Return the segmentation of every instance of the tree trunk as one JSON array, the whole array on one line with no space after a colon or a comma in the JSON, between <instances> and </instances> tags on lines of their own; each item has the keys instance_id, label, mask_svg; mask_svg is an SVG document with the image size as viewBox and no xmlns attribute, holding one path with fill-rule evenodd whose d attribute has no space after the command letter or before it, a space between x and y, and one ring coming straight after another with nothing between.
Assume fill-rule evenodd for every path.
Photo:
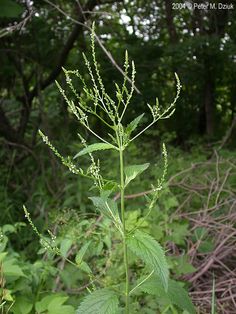
<instances>
[{"instance_id":1,"label":"tree trunk","mask_svg":"<svg viewBox=\"0 0 236 314\"><path fill-rule=\"evenodd\" d=\"M165 0L165 4L166 18L166 23L170 39L171 43L174 44L178 41L178 38L176 30L173 19L172 1L168 0Z\"/></svg>"},{"instance_id":2,"label":"tree trunk","mask_svg":"<svg viewBox=\"0 0 236 314\"><path fill-rule=\"evenodd\" d=\"M204 94L204 103L205 111L206 131L206 135L210 137L212 137L214 133L214 118L215 114L214 93L214 83L208 73L206 80Z\"/></svg>"}]
</instances>

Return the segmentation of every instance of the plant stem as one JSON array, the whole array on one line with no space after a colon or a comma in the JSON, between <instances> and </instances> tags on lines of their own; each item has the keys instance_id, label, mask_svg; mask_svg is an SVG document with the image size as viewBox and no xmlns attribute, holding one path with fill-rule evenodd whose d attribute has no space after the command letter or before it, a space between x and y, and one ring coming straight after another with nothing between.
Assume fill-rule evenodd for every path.
<instances>
[{"instance_id":1,"label":"plant stem","mask_svg":"<svg viewBox=\"0 0 236 314\"><path fill-rule=\"evenodd\" d=\"M120 179L121 205L121 217L123 225L123 243L124 261L126 277L125 298L126 296L125 304L126 302L125 310L125 314L129 314L129 278L128 259L127 251L126 236L125 217L125 208L124 199L125 201L124 194L125 187L124 182L124 168L123 153L123 149L121 145L120 148Z\"/></svg>"}]
</instances>

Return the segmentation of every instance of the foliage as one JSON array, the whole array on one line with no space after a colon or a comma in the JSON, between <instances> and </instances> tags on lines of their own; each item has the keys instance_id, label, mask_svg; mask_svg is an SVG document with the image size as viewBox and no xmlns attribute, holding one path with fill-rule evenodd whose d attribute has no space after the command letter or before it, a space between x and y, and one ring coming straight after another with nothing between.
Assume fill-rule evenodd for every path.
<instances>
[{"instance_id":1,"label":"foliage","mask_svg":"<svg viewBox=\"0 0 236 314\"><path fill-rule=\"evenodd\" d=\"M72 198L64 205L63 200L57 205L64 209L59 210L51 205L50 223L44 226L45 235L49 240L47 229L53 230L56 226L57 232L56 243L61 252L61 257L55 256L43 247L38 246L37 238L33 239L29 229L23 224L1 226L1 256L10 263L4 264L10 267L8 271L5 267L5 273L12 271L12 265L22 276L5 276L4 295L4 311L11 305L10 314L13 310L13 302L18 303L23 299L33 305L32 312L35 313L35 305L49 295L48 291L54 290L56 285L56 277L60 274L60 288L55 293L50 293L51 297L61 298L70 297L63 305L72 306L76 309L86 292L84 285L90 282L91 276L89 269L96 273L103 273L101 278L93 278L97 288L101 283L109 285L113 284L120 291L118 284L123 276L121 247L119 232L112 228L109 219L105 218L97 222L97 216L91 215L93 209L90 201L82 204L88 211L86 215L81 215L80 207L76 207L77 198ZM142 216L148 212L148 208L144 206L144 197L137 197L127 202L126 222L127 230L132 230L140 224L142 232L148 233L160 243L167 246L169 252L167 258L170 272L175 279L195 273L196 269L187 255L187 244L190 240L196 248L200 257L211 255L214 249L214 239L219 232L213 230L210 226L202 227L196 226L194 232L190 232L191 223L182 215L199 211L200 206L204 207L206 203L201 203L198 195L188 190L187 187L192 186L198 187L200 183L204 186L210 179L215 180L216 165L207 161L208 151L196 149L190 153L169 147L169 176L173 177L184 169L190 168L193 161L202 164L203 168L199 167L194 168L186 177L190 180L185 191L182 175L175 177L175 181L171 183L169 188L165 187L160 193L158 201L144 223ZM132 311L139 313L157 313L168 308L170 313L174 312L183 313L178 302L184 304L182 299L176 294L174 299L166 295L158 278L150 276L150 269L145 267L141 259L130 253L130 267L136 280L130 288L136 288L131 294L134 301L131 305ZM159 177L162 173L158 163L155 171L151 173L147 171L147 175L140 180L135 180L130 184L128 193L135 193L143 191L149 186L149 181ZM146 144L143 148L144 154L141 159L137 149L129 151L131 155L127 155L127 162L143 163L146 158L145 154L152 159L156 159L156 152ZM223 180L230 164L227 160L232 164L235 156L232 152L222 151L220 155L219 173ZM218 202L223 205L216 215L218 218L228 212L227 194L225 192L220 195ZM235 179L232 175L226 182L225 191L235 190ZM113 158L106 160L105 171L109 174L117 161ZM66 255L80 267L66 263L61 271L60 265ZM68 187L69 192L78 192L78 183L75 179L72 187ZM20 238L25 248L20 252L17 245ZM209 198L208 191L204 190L201 200ZM212 195L211 200L212 206L214 206L217 193ZM180 218L176 210L184 203ZM37 225L42 228L42 223L34 216ZM152 290L152 297L146 293L145 289ZM205 306L199 305L199 311L204 311ZM193 193L190 201L186 204L186 199ZM210 274L210 287L212 287L212 274ZM172 247L176 247L178 252L172 252ZM66 180L70 183L70 177L67 173ZM34 193L40 193L39 185ZM109 257L108 268L106 268L106 261ZM67 210L68 206L77 210ZM91 230L90 235L86 235L87 230ZM143 285L136 287L144 279ZM208 179L203 180L205 172ZM220 282L217 275L216 283ZM211 292L208 298L212 299ZM39 254L34 254L35 249ZM182 291L179 286L177 291ZM197 246L201 240L201 246ZM185 296L185 302L189 302ZM178 285L184 286L182 282Z\"/></svg>"},{"instance_id":2,"label":"foliage","mask_svg":"<svg viewBox=\"0 0 236 314\"><path fill-rule=\"evenodd\" d=\"M0 255L1 269L1 301L2 308L7 310L6 313L25 314L34 312L35 310L39 313L45 313L46 309L48 313L55 314L61 312L70 314L74 312L73 307L68 305L63 305L69 297L64 296L61 294L56 293L43 297L43 295L38 295L39 290L38 289L43 287L48 276L57 274L57 269L49 262L37 260L33 265L27 261L22 260L18 254L10 249L8 234L19 232L19 228L25 227L25 224L8 225L4 225L1 231L2 239L2 243Z\"/></svg>"},{"instance_id":3,"label":"foliage","mask_svg":"<svg viewBox=\"0 0 236 314\"><path fill-rule=\"evenodd\" d=\"M124 258L123 263L125 271L125 289L122 294L125 296L125 313L130 313L130 275L128 255L128 249L134 252L149 265L154 273L158 274L165 290L168 291L168 267L163 250L159 244L151 237L137 230L127 233L125 213L125 205L124 192L127 185L141 173L148 168L149 164L139 165L134 165L124 168L123 153L127 146L160 119L165 119L169 117L173 114L175 104L179 96L181 86L177 74L177 93L175 98L169 107L161 111L157 99L155 104L152 108L148 103L152 116L152 122L139 132L132 138L130 138L131 131L137 127L139 118L132 123L130 128L127 133L121 122L132 96L134 88L135 70L134 64L132 61L132 83L130 93L127 88L126 84L129 66L128 54L126 53L124 66L125 72L124 82L120 88L116 83L116 91L117 103L106 93L100 73L95 53L94 40L94 29L91 35L92 54L95 77L89 61L84 54L84 59L93 84L93 88L88 88L78 71L68 71L64 70L67 82L72 91L79 101L78 106L75 106L74 102L67 97L65 92L57 82L60 91L68 105L71 111L82 125L104 143L98 143L88 146L82 136L78 135L85 147L76 157L89 154L92 163L86 172L85 176L93 180L96 187L100 193L100 197L90 197L94 204L101 212L107 216L119 231L123 245L123 254ZM103 178L100 172L100 163L94 159L92 152L107 149L113 148L119 152L120 161L119 165L120 169L120 183L115 186L121 195L120 212L115 201L108 198L113 190L107 190L106 185L112 182ZM112 290L103 289L93 294L85 300L77 311L82 313L96 307L96 311L104 312L115 313L118 305L118 299ZM58 255L62 253L67 261L66 253L72 243L63 241L61 247L60 251L55 243L55 236L50 232L51 240L47 240L39 234L38 230L33 223L28 212L24 206L26 217L33 229L40 238L43 246ZM97 117L114 132L114 135L108 134L112 140L112 144L110 143L92 130L87 115L88 113ZM62 157L55 147L51 144L46 136L40 130L40 134L44 141L69 169L71 172L84 176L84 172L81 168L77 168L73 162ZM165 178L167 163L167 153L164 145L163 150L165 161L165 166L163 174L161 178L157 183L157 187L153 187L153 198L150 202L149 207L151 213L158 194L162 188L163 182ZM79 96L74 87L70 74L74 74L81 80L86 97ZM82 251L79 255L79 263L85 252L88 246L83 246ZM111 122L107 122L100 112L103 111ZM92 103L88 107L87 98ZM89 273L91 268L85 264ZM66 244L66 251L64 248ZM78 257L76 261L78 263Z\"/></svg>"},{"instance_id":4,"label":"foliage","mask_svg":"<svg viewBox=\"0 0 236 314\"><path fill-rule=\"evenodd\" d=\"M178 284L178 292L183 287L194 292L191 297L199 312L210 313L210 302L214 311L234 311L235 306L230 300L234 288L223 276L233 277L227 270L233 271L235 235L231 237L218 254L217 248L235 227L233 209L235 194L235 153L231 150L217 151L221 144L210 140L220 140L233 121L235 113L235 10L174 10L168 6L169 1L100 1L59 1L55 4L46 1L2 0L0 4L1 38L0 56L3 61L1 66L0 113L0 174L1 241L0 245L1 263L0 270L1 309L3 313L36 312L36 304L48 312L58 302L58 312L76 311L85 296L110 286L117 294L120 306L124 306L125 275L122 258L120 200L118 179L119 169L115 140L110 137L113 131L96 116L90 113L90 127L103 138L111 143L98 142L95 146L88 132L84 132L72 119L73 114L59 94L56 85L51 83L56 79L69 100L74 100L75 107L81 101L87 108L94 103L82 86L87 85L90 93L94 88L81 52L87 52L91 21L95 20L98 26L96 37L104 49L97 50L98 68L108 95L117 102L121 99L123 75L119 74L118 65L122 64L123 50L128 49L138 72L131 103L122 119L127 139L132 139L148 122L151 108L144 104L152 103L158 93L160 105L170 102L173 87L172 78L175 71L181 76L183 91L174 115L150 129L126 147L124 172L128 169L128 177L132 178L129 167L146 165L147 160L151 161L149 167L126 184L125 193L127 198L125 217L128 241L137 230L156 240L164 249L170 274ZM145 262L129 249L131 305L131 313L185 313L192 310L181 307L179 301L168 296ZM159 158L162 141L168 144L168 184L159 178L165 177ZM31 218L41 237L40 243L32 228L22 226L22 204L26 204ZM87 178L99 168L104 177L104 193L100 193ZM217 256L214 264L215 280L213 289L211 268L198 279L190 283L212 255ZM52 155L36 136L39 127L51 138L43 137L58 156ZM154 296L143 291L153 281L158 283ZM235 128L234 124L226 144L232 148ZM85 145L76 139L78 131L92 145ZM153 197L151 183L157 180L157 197ZM90 153L95 154L101 162L91 165ZM96 112L109 124L102 109ZM81 72L62 70L62 66L67 69L79 68ZM204 292L204 298L199 301L196 296ZM213 133L207 126L212 123ZM127 79L127 89L132 86ZM222 261L225 252L230 252ZM71 77L73 86L68 85ZM60 166L60 159L66 167ZM80 175L73 177L73 171ZM97 147L108 149L93 150ZM94 72L93 61L90 65Z\"/></svg>"},{"instance_id":5,"label":"foliage","mask_svg":"<svg viewBox=\"0 0 236 314\"><path fill-rule=\"evenodd\" d=\"M181 285L181 284L173 280L170 280L168 284L169 288L167 292L162 288L159 286L157 287L156 283L158 279L153 276L153 277L149 279L142 284L139 289L143 291L152 295L156 295L165 304L166 308L170 307L174 304L175 305L180 309L188 311L188 313L196 313L191 301L188 295Z\"/></svg>"},{"instance_id":6,"label":"foliage","mask_svg":"<svg viewBox=\"0 0 236 314\"><path fill-rule=\"evenodd\" d=\"M17 3L11 0L2 0L1 3L1 10L0 17L8 17L13 18L17 17L23 12L23 8Z\"/></svg>"},{"instance_id":7,"label":"foliage","mask_svg":"<svg viewBox=\"0 0 236 314\"><path fill-rule=\"evenodd\" d=\"M123 265L125 272L125 289L122 293L125 299L125 313L130 313L130 275L128 253L129 249L139 256L151 269L152 273L156 273L160 277L164 290L168 292L168 267L163 250L159 244L152 238L148 235L138 230L132 230L127 233L125 213L125 200L124 192L129 183L149 167L148 163L141 165L130 165L124 169L124 152L128 145L159 120L169 118L174 112L174 107L176 102L179 97L181 86L177 75L176 74L177 86L177 92L173 102L165 109L161 111L157 98L154 107L148 104L152 117L152 122L145 127L131 138L131 132L135 130L138 125L139 117L128 125L128 133L122 124L122 120L130 102L134 90L135 78L135 67L132 61L132 79L130 92L126 87L129 64L128 53L126 52L124 67L125 75L124 80L122 85L115 84L117 103L107 94L99 71L99 66L96 59L94 41L95 34L93 25L93 30L91 36L91 44L93 64L93 70L90 63L85 55L83 55L93 86L89 88L78 71L68 71L64 69L68 85L73 93L79 101L77 106L67 96L61 86L57 83L58 88L73 114L75 115L79 122L84 127L102 142L93 144L88 146L83 137L79 134L81 141L85 148L74 157L79 157L88 154L91 160L91 164L85 173L82 168L78 168L69 158L65 159L51 143L45 135L40 131L40 134L45 142L62 162L72 173L84 176L93 180L95 185L101 196L91 197L93 203L114 225L120 234L121 240L123 247ZM83 313L95 310L100 313L116 313L118 305L118 298L113 290L116 287L110 286L108 291L106 286L101 290L97 290L84 300L78 309L78 313ZM100 164L99 160L95 161L92 153L103 149L113 149L118 151L120 172L120 182L115 184L111 190L106 187L113 182L103 178L100 172ZM49 241L42 237L33 223L26 208L24 208L27 219L35 232L41 239L43 246L58 255L62 254L67 261L66 254L71 244L70 241L64 242L60 251L55 243L55 236L50 232L51 240ZM114 135L108 134L113 141L110 143L94 131L91 127L87 114L94 115L112 131ZM148 202L149 214L142 219L144 220L149 215L154 205L158 195L163 186L167 168L167 154L165 146L163 146L163 153L165 160L162 178L157 180L157 186L153 188L153 198ZM76 75L83 84L84 97L76 92L70 74ZM120 193L120 210L119 212L116 202L109 197L115 189ZM76 259L76 262L80 267L83 256L89 245L85 243ZM89 274L92 268L84 264L82 270L86 270ZM74 263L68 260L72 265Z\"/></svg>"},{"instance_id":8,"label":"foliage","mask_svg":"<svg viewBox=\"0 0 236 314\"><path fill-rule=\"evenodd\" d=\"M95 312L99 314L110 314L117 313L118 307L118 298L114 291L106 289L101 289L91 293L90 295L86 297L79 307L77 311L77 314L90 314L95 313Z\"/></svg>"},{"instance_id":9,"label":"foliage","mask_svg":"<svg viewBox=\"0 0 236 314\"><path fill-rule=\"evenodd\" d=\"M148 265L153 271L155 273L159 276L161 283L165 290L168 291L168 276L169 278L168 270L168 266L166 262L164 253L162 248L153 238L146 234L140 231L136 231L131 237L128 241L128 247Z\"/></svg>"}]
</instances>

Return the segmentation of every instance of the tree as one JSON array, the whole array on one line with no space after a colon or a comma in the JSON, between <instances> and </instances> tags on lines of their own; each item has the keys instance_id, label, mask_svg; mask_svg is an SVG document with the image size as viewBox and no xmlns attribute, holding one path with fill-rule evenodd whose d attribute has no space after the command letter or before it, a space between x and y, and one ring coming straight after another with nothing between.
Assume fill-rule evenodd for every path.
<instances>
[{"instance_id":1,"label":"tree","mask_svg":"<svg viewBox=\"0 0 236 314\"><path fill-rule=\"evenodd\" d=\"M62 8L60 10L75 20L75 22L62 21L55 6L49 1L38 1L36 5L29 4L25 8L25 12L31 11L31 20L26 26L21 28L21 32L15 32L10 36L6 36L2 38L1 58L6 60L1 79L2 85L0 115L0 134L8 141L18 143L24 143L25 139L25 135L29 124L35 97L39 97L42 92L53 83L60 73L62 67L66 62L70 54L78 39L82 40L86 24L96 6L97 10L105 4L111 5L118 1L102 1L98 3L96 0L89 0L81 4L78 1L75 5L61 1ZM3 22L6 26L11 20L11 15L9 11L8 16L3 18ZM8 118L9 113L14 107L14 122ZM38 110L38 120L40 120L41 110ZM36 142L33 136L31 143ZM79 47L83 50L83 44ZM35 137L36 132L33 132Z\"/></svg>"}]
</instances>

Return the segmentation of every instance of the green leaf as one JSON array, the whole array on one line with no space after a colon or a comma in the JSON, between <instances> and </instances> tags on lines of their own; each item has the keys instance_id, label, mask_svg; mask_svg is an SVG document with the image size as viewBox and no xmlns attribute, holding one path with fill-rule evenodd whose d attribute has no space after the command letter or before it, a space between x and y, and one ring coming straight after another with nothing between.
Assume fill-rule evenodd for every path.
<instances>
[{"instance_id":1,"label":"green leaf","mask_svg":"<svg viewBox=\"0 0 236 314\"><path fill-rule=\"evenodd\" d=\"M208 239L210 240L202 241L200 244L198 248L198 252L202 253L206 253L213 252L215 245L214 240L212 239Z\"/></svg>"},{"instance_id":2,"label":"green leaf","mask_svg":"<svg viewBox=\"0 0 236 314\"><path fill-rule=\"evenodd\" d=\"M91 242L92 241L87 241L89 242L85 243L79 251L77 255L76 256L76 263L78 263L78 264L82 262L84 256Z\"/></svg>"},{"instance_id":3,"label":"green leaf","mask_svg":"<svg viewBox=\"0 0 236 314\"><path fill-rule=\"evenodd\" d=\"M0 262L2 262L6 257L8 253L6 252L1 252L0 255Z\"/></svg>"},{"instance_id":4,"label":"green leaf","mask_svg":"<svg viewBox=\"0 0 236 314\"><path fill-rule=\"evenodd\" d=\"M197 227L194 231L193 240L195 241L202 240L206 237L208 233L208 229L204 227Z\"/></svg>"},{"instance_id":5,"label":"green leaf","mask_svg":"<svg viewBox=\"0 0 236 314\"><path fill-rule=\"evenodd\" d=\"M116 221L120 220L119 215L117 204L115 201L107 197L109 196L110 191L106 191L107 193L102 192L100 197L89 197L89 199L91 199L95 207L103 214L114 221Z\"/></svg>"},{"instance_id":6,"label":"green leaf","mask_svg":"<svg viewBox=\"0 0 236 314\"><path fill-rule=\"evenodd\" d=\"M76 257L76 264L80 265L79 264L83 261L83 258L91 242L90 240L89 242L85 243L81 248L77 254Z\"/></svg>"},{"instance_id":7,"label":"green leaf","mask_svg":"<svg viewBox=\"0 0 236 314\"><path fill-rule=\"evenodd\" d=\"M131 134L137 127L144 115L144 113L142 114L137 117L127 125L126 130L128 134Z\"/></svg>"},{"instance_id":8,"label":"green leaf","mask_svg":"<svg viewBox=\"0 0 236 314\"><path fill-rule=\"evenodd\" d=\"M176 197L172 195L173 196L168 195L168 197L167 195L163 201L163 205L164 204L166 210L168 210L175 207L179 206L179 205L178 201Z\"/></svg>"},{"instance_id":9,"label":"green leaf","mask_svg":"<svg viewBox=\"0 0 236 314\"><path fill-rule=\"evenodd\" d=\"M14 301L13 296L11 294L11 290L5 289L4 288L4 293L2 297L4 299L2 300L10 301L10 302ZM1 293L2 291L1 290L3 289L0 289Z\"/></svg>"},{"instance_id":10,"label":"green leaf","mask_svg":"<svg viewBox=\"0 0 236 314\"><path fill-rule=\"evenodd\" d=\"M170 280L169 283L168 295L172 303L176 305L183 310L187 310L190 314L195 314L196 312L191 300L188 294L184 288L176 281L172 280Z\"/></svg>"},{"instance_id":11,"label":"green leaf","mask_svg":"<svg viewBox=\"0 0 236 314\"><path fill-rule=\"evenodd\" d=\"M4 235L2 235L0 243L0 252L4 252L6 248L8 241L8 237Z\"/></svg>"},{"instance_id":12,"label":"green leaf","mask_svg":"<svg viewBox=\"0 0 236 314\"><path fill-rule=\"evenodd\" d=\"M94 151L105 150L111 149L115 149L117 148L113 145L108 143L94 143L96 144L92 144L88 146L83 149L78 153L74 156L74 159L83 155L94 152Z\"/></svg>"},{"instance_id":13,"label":"green leaf","mask_svg":"<svg viewBox=\"0 0 236 314\"><path fill-rule=\"evenodd\" d=\"M54 294L52 295L48 295L42 299L40 301L36 302L35 307L36 311L40 313L46 311L48 308L48 306L52 300L53 301L56 298L60 298L61 296L56 295L58 294Z\"/></svg>"},{"instance_id":14,"label":"green leaf","mask_svg":"<svg viewBox=\"0 0 236 314\"><path fill-rule=\"evenodd\" d=\"M82 261L78 266L79 269L88 274L91 274L92 272L91 268L89 266L86 262Z\"/></svg>"},{"instance_id":15,"label":"green leaf","mask_svg":"<svg viewBox=\"0 0 236 314\"><path fill-rule=\"evenodd\" d=\"M15 18L19 16L23 11L22 5L21 7L16 1L8 0L1 0L0 3L0 17Z\"/></svg>"},{"instance_id":16,"label":"green leaf","mask_svg":"<svg viewBox=\"0 0 236 314\"><path fill-rule=\"evenodd\" d=\"M184 244L189 233L189 225L187 222L181 221L182 222L177 222L169 223L169 225L168 226L171 231L169 235L167 237L166 235L166 240L169 240L173 242L178 245L184 245Z\"/></svg>"},{"instance_id":17,"label":"green leaf","mask_svg":"<svg viewBox=\"0 0 236 314\"><path fill-rule=\"evenodd\" d=\"M93 313L100 314L116 314L118 310L118 298L114 291L113 291L106 288L105 289L97 290L86 297L85 298L82 302L77 311L77 314L95 314Z\"/></svg>"},{"instance_id":18,"label":"green leaf","mask_svg":"<svg viewBox=\"0 0 236 314\"><path fill-rule=\"evenodd\" d=\"M69 250L73 242L73 240L68 238L66 238L62 240L60 246L60 251L62 256L65 257L66 257L67 253Z\"/></svg>"},{"instance_id":19,"label":"green leaf","mask_svg":"<svg viewBox=\"0 0 236 314\"><path fill-rule=\"evenodd\" d=\"M152 277L145 281L144 283L139 286L138 290L140 290L148 294L157 296L164 301L165 299L165 303L168 303L169 301L169 297L168 299L167 294L164 289L162 285L160 285L160 280L158 276L152 276ZM138 280L138 284L144 280L146 278L144 277L143 277ZM168 288L169 290L169 286L168 285ZM167 283L169 284L169 282Z\"/></svg>"},{"instance_id":20,"label":"green leaf","mask_svg":"<svg viewBox=\"0 0 236 314\"><path fill-rule=\"evenodd\" d=\"M168 289L167 293L159 283L160 279L156 276L152 276L152 277L139 287L140 290L152 295L155 295L160 299L167 305L175 305L181 309L184 310L188 311L189 314L195 314L196 312L191 300L188 294L185 289L181 286L181 284L176 281L172 280L169 280L168 285Z\"/></svg>"},{"instance_id":21,"label":"green leaf","mask_svg":"<svg viewBox=\"0 0 236 314\"><path fill-rule=\"evenodd\" d=\"M12 312L16 314L27 314L31 312L33 305L32 301L29 300L25 297L17 297L15 302L12 308Z\"/></svg>"},{"instance_id":22,"label":"green leaf","mask_svg":"<svg viewBox=\"0 0 236 314\"><path fill-rule=\"evenodd\" d=\"M3 226L2 229L3 233L8 233L6 232L12 233L16 232L16 227L13 225L7 224Z\"/></svg>"},{"instance_id":23,"label":"green leaf","mask_svg":"<svg viewBox=\"0 0 236 314\"><path fill-rule=\"evenodd\" d=\"M73 306L69 305L61 305L63 306L53 308L46 313L49 314L63 314L61 313L66 314L75 314L75 310Z\"/></svg>"},{"instance_id":24,"label":"green leaf","mask_svg":"<svg viewBox=\"0 0 236 314\"><path fill-rule=\"evenodd\" d=\"M21 268L16 264L16 260L13 258L14 259L4 260L3 263L3 273L5 277L26 277L26 276L23 272Z\"/></svg>"},{"instance_id":25,"label":"green leaf","mask_svg":"<svg viewBox=\"0 0 236 314\"><path fill-rule=\"evenodd\" d=\"M188 260L188 256L184 255L173 258L174 259L176 263L177 261L177 265L175 267L175 273L178 275L180 275L192 273L196 271L196 269Z\"/></svg>"},{"instance_id":26,"label":"green leaf","mask_svg":"<svg viewBox=\"0 0 236 314\"><path fill-rule=\"evenodd\" d=\"M169 274L168 267L163 249L158 242L154 240L151 236L138 230L127 240L128 248L136 255L142 259L160 278L162 284L165 290L169 289L168 288L168 278Z\"/></svg>"},{"instance_id":27,"label":"green leaf","mask_svg":"<svg viewBox=\"0 0 236 314\"><path fill-rule=\"evenodd\" d=\"M138 165L133 165L125 167L125 169L124 171L126 176L125 181L125 186L126 186L134 179L140 174L148 168L150 164L148 163L144 163L146 164Z\"/></svg>"},{"instance_id":28,"label":"green leaf","mask_svg":"<svg viewBox=\"0 0 236 314\"><path fill-rule=\"evenodd\" d=\"M48 306L48 314L74 314L75 312L74 308L72 306L68 305L63 305L63 303L65 303L68 298L69 297L57 297L50 302Z\"/></svg>"},{"instance_id":29,"label":"green leaf","mask_svg":"<svg viewBox=\"0 0 236 314\"><path fill-rule=\"evenodd\" d=\"M75 312L74 308L72 306L68 305L64 305L68 298L67 296L63 296L59 294L55 294L44 297L41 301L40 301L36 303L35 308L38 314L47 311L48 314L62 314L60 313L67 314L74 314Z\"/></svg>"},{"instance_id":30,"label":"green leaf","mask_svg":"<svg viewBox=\"0 0 236 314\"><path fill-rule=\"evenodd\" d=\"M43 312L44 310L45 312L49 303L50 302L46 299L52 298L52 296L48 296L44 298L40 301L36 302L35 306L35 310L39 313Z\"/></svg>"}]
</instances>

